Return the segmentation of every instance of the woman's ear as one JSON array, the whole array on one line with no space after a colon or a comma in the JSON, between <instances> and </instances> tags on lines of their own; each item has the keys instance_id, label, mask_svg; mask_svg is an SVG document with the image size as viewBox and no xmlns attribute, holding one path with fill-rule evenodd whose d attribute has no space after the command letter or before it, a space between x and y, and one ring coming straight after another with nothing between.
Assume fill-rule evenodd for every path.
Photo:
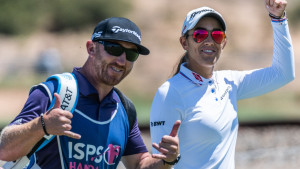
<instances>
[{"instance_id":1,"label":"woman's ear","mask_svg":"<svg viewBox=\"0 0 300 169\"><path fill-rule=\"evenodd\" d=\"M188 49L188 44L186 36L181 36L179 40L181 45L182 45L183 49L187 51Z\"/></svg>"},{"instance_id":2,"label":"woman's ear","mask_svg":"<svg viewBox=\"0 0 300 169\"><path fill-rule=\"evenodd\" d=\"M227 43L227 39L226 37L222 43L222 51L224 49Z\"/></svg>"},{"instance_id":3,"label":"woman's ear","mask_svg":"<svg viewBox=\"0 0 300 169\"><path fill-rule=\"evenodd\" d=\"M86 42L86 46L88 54L90 55L94 55L95 53L95 45L93 41L90 40Z\"/></svg>"}]
</instances>

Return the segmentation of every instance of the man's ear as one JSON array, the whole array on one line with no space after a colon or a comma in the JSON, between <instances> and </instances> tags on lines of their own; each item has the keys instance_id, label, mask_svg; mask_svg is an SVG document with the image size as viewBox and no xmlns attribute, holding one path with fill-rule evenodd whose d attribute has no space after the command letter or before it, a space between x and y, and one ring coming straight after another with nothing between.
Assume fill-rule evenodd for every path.
<instances>
[{"instance_id":1,"label":"man's ear","mask_svg":"<svg viewBox=\"0 0 300 169\"><path fill-rule=\"evenodd\" d=\"M96 50L95 47L95 45L93 41L89 40L86 42L86 45L87 51L89 55L94 55Z\"/></svg>"},{"instance_id":2,"label":"man's ear","mask_svg":"<svg viewBox=\"0 0 300 169\"><path fill-rule=\"evenodd\" d=\"M179 40L181 45L182 45L183 49L187 51L188 49L188 44L186 36L181 36Z\"/></svg>"}]
</instances>

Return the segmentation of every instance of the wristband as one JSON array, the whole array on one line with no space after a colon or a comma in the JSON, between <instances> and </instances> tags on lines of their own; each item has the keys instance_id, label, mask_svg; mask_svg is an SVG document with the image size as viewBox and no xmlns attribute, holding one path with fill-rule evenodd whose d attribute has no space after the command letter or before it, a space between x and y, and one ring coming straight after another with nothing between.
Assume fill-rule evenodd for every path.
<instances>
[{"instance_id":1,"label":"wristband","mask_svg":"<svg viewBox=\"0 0 300 169\"><path fill-rule=\"evenodd\" d=\"M170 162L168 162L164 160L163 159L164 166L166 164L170 165L174 165L178 163L181 157L181 156L179 153L177 157L174 161Z\"/></svg>"},{"instance_id":2,"label":"wristband","mask_svg":"<svg viewBox=\"0 0 300 169\"><path fill-rule=\"evenodd\" d=\"M44 132L46 136L49 136L49 134L46 129L45 123L43 117L43 112L40 116L41 118L41 122Z\"/></svg>"},{"instance_id":3,"label":"wristband","mask_svg":"<svg viewBox=\"0 0 300 169\"><path fill-rule=\"evenodd\" d=\"M275 16L274 14L270 13L269 12L269 16L273 19L281 19L285 17L286 15L286 13L285 10L282 16Z\"/></svg>"}]
</instances>

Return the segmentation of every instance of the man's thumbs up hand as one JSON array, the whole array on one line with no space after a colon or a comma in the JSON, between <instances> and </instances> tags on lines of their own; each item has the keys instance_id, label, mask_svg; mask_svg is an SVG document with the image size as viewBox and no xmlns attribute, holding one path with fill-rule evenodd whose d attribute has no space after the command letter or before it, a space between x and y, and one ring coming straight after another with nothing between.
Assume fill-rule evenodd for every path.
<instances>
[{"instance_id":1,"label":"man's thumbs up hand","mask_svg":"<svg viewBox=\"0 0 300 169\"><path fill-rule=\"evenodd\" d=\"M82 136L78 134L71 131L70 131L72 127L71 124L71 119L73 118L73 114L71 112L63 110L60 108L61 104L61 100L59 95L56 93L54 93L55 101L53 108L52 108L46 113L43 116L46 128L49 134L56 135L63 135L76 139L80 139L81 137Z\"/></svg>"}]
</instances>

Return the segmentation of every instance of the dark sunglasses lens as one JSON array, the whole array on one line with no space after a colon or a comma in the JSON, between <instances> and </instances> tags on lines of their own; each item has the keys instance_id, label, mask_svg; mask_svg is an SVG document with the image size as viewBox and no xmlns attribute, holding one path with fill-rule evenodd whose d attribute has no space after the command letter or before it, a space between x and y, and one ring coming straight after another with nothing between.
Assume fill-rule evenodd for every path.
<instances>
[{"instance_id":1,"label":"dark sunglasses lens","mask_svg":"<svg viewBox=\"0 0 300 169\"><path fill-rule=\"evenodd\" d=\"M123 47L119 44L110 42L104 42L104 47L105 51L111 55L116 56L120 56L125 50L126 55L126 58L127 60L132 62L136 61L139 55L139 53L135 50L131 49L127 49Z\"/></svg>"},{"instance_id":2,"label":"dark sunglasses lens","mask_svg":"<svg viewBox=\"0 0 300 169\"><path fill-rule=\"evenodd\" d=\"M136 51L131 49L126 49L126 58L127 60L132 62L136 61L139 55L140 54Z\"/></svg>"},{"instance_id":3,"label":"dark sunglasses lens","mask_svg":"<svg viewBox=\"0 0 300 169\"><path fill-rule=\"evenodd\" d=\"M107 44L106 46L105 44L105 49L107 52L108 53L115 56L120 56L124 51L122 47L120 45L116 44Z\"/></svg>"},{"instance_id":4,"label":"dark sunglasses lens","mask_svg":"<svg viewBox=\"0 0 300 169\"><path fill-rule=\"evenodd\" d=\"M195 42L199 43L206 39L208 35L208 31L206 30L195 30L193 33L193 38Z\"/></svg>"},{"instance_id":5,"label":"dark sunglasses lens","mask_svg":"<svg viewBox=\"0 0 300 169\"><path fill-rule=\"evenodd\" d=\"M212 33L212 37L216 43L221 44L222 42L225 38L225 33L221 31L213 31Z\"/></svg>"}]
</instances>

